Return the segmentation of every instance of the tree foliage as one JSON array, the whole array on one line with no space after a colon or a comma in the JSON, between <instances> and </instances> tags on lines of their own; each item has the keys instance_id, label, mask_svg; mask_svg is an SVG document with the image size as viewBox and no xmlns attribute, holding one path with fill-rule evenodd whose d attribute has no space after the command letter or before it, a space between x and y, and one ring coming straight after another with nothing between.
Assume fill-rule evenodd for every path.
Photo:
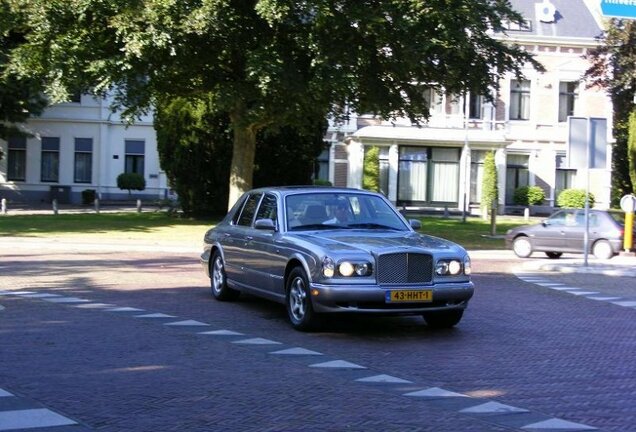
<instances>
[{"instance_id":1,"label":"tree foliage","mask_svg":"<svg viewBox=\"0 0 636 432\"><path fill-rule=\"evenodd\" d=\"M616 206L622 196L636 191L634 166L630 164L630 152L628 148L629 124L629 115L635 109L633 101L636 90L636 22L629 20L612 19L601 38L601 45L591 51L588 57L592 64L586 72L585 76L590 86L596 85L604 88L612 99L614 114L614 136L616 140L612 150L612 204Z\"/></svg>"},{"instance_id":2,"label":"tree foliage","mask_svg":"<svg viewBox=\"0 0 636 432\"><path fill-rule=\"evenodd\" d=\"M227 183L232 155L232 136L229 119L215 111L211 98L191 100L184 98L163 99L158 103L155 118L160 162L172 186L178 194L181 207L186 214L204 216L224 214L228 205L228 192ZM301 134L294 128L268 129L258 135L257 140L254 186L310 184L314 160L324 146L323 138L325 129L324 118L303 129L310 130L310 134Z\"/></svg>"},{"instance_id":3,"label":"tree foliage","mask_svg":"<svg viewBox=\"0 0 636 432\"><path fill-rule=\"evenodd\" d=\"M484 171L482 183L481 198L481 207L483 212L489 212L498 201L498 191L497 172L494 152L489 152L485 154L484 163Z\"/></svg>"},{"instance_id":4,"label":"tree foliage","mask_svg":"<svg viewBox=\"0 0 636 432\"><path fill-rule=\"evenodd\" d=\"M23 122L31 116L40 114L46 105L46 100L43 95L43 82L37 78L20 76L8 67L13 50L25 42L25 34L27 30L25 23L26 17L19 1L7 0L0 0L0 138L6 140L9 136L21 134L14 124ZM3 154L0 150L0 160Z\"/></svg>"},{"instance_id":5,"label":"tree foliage","mask_svg":"<svg viewBox=\"0 0 636 432\"><path fill-rule=\"evenodd\" d=\"M482 95L497 89L499 78L509 72L520 75L525 62L540 68L531 55L516 46L494 38L492 32L503 31L502 23L523 21L507 1L485 0L374 1L361 5L358 0L212 0L22 0L30 9L29 36L15 57L13 67L24 75L45 78L53 101L66 97L70 89L89 89L98 94L115 92L115 100L131 117L149 109L161 97L212 98L215 111L229 118L233 139L230 169L230 204L245 190L252 186L257 133L271 125L304 126L307 118L324 118L328 112L339 117L347 107L359 113L373 113L386 118L404 116L416 122L429 116L424 87L432 87L456 94L469 90Z\"/></svg>"},{"instance_id":6,"label":"tree foliage","mask_svg":"<svg viewBox=\"0 0 636 432\"><path fill-rule=\"evenodd\" d=\"M380 174L380 164L379 159L380 151L378 146L370 146L365 149L363 168L363 182L362 187L367 190L378 192L380 191L380 184L379 180Z\"/></svg>"},{"instance_id":7,"label":"tree foliage","mask_svg":"<svg viewBox=\"0 0 636 432\"><path fill-rule=\"evenodd\" d=\"M146 185L145 180L143 176L137 173L129 172L131 173L121 173L117 178L117 184L118 188L124 190L128 190L130 196L132 190L137 190L141 191L145 189Z\"/></svg>"}]
</instances>

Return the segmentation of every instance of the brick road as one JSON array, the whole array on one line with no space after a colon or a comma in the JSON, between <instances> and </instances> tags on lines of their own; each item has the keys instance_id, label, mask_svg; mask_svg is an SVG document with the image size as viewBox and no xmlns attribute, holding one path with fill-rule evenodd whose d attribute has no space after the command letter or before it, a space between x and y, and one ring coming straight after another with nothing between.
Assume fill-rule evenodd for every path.
<instances>
[{"instance_id":1,"label":"brick road","mask_svg":"<svg viewBox=\"0 0 636 432\"><path fill-rule=\"evenodd\" d=\"M26 290L91 300L91 304L102 303L144 310L136 312L116 312L13 295L0 296L4 310L0 312L0 387L19 397L34 401L77 422L64 430L149 431L286 431L290 430L329 431L478 431L533 430L521 427L559 418L567 423L550 423L534 430L584 430L588 427L611 431L636 431L636 371L635 310L564 293L523 281L512 274L510 261L475 260L477 293L463 321L455 330L436 332L429 330L420 318L338 318L320 333L306 334L290 330L282 307L250 297L236 303L219 303L210 298L206 280L194 255L156 252L62 253L17 249L0 253L0 290ZM458 411L479 402L503 404L528 411L506 416L465 414ZM436 387L470 397L433 398L405 397L406 393ZM634 281L605 277L593 282L589 276L580 280L599 288L614 286L627 291ZM411 382L394 384L365 384L355 380L384 374ZM308 366L335 360L349 361L366 369L345 368L332 370ZM297 347L315 351L323 355L271 355L273 351ZM246 337L268 339L281 345L248 345L234 343ZM246 336L200 335L203 330L231 329ZM181 320L195 320L210 326L168 326L164 324ZM134 318L135 314L168 313L176 318ZM563 275L547 274L551 278L568 278Z\"/></svg>"}]
</instances>

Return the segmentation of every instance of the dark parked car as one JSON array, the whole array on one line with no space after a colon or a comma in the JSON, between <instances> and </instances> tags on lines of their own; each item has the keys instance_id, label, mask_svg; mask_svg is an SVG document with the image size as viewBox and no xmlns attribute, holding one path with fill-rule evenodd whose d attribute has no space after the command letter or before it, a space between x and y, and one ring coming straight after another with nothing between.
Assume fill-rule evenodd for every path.
<instances>
[{"instance_id":1,"label":"dark parked car","mask_svg":"<svg viewBox=\"0 0 636 432\"><path fill-rule=\"evenodd\" d=\"M584 253L585 214L583 209L567 209L558 211L539 224L523 226L509 230L506 235L506 244L518 256L522 258L528 257L535 251L544 252L550 258L559 258L564 252L577 253ZM624 224L624 213L616 211L607 211L590 209L589 214L589 252L599 259L609 259L622 250L623 246Z\"/></svg>"},{"instance_id":2,"label":"dark parked car","mask_svg":"<svg viewBox=\"0 0 636 432\"><path fill-rule=\"evenodd\" d=\"M300 330L313 329L328 313L421 314L430 327L452 327L460 321L474 290L470 277L470 258L462 247L444 239L418 234L419 221L407 221L383 195L355 189L324 187L280 187L253 190L243 195L220 224L206 232L202 263L211 281L212 295L219 300L234 300L242 291L284 304L293 327Z\"/></svg>"}]
</instances>

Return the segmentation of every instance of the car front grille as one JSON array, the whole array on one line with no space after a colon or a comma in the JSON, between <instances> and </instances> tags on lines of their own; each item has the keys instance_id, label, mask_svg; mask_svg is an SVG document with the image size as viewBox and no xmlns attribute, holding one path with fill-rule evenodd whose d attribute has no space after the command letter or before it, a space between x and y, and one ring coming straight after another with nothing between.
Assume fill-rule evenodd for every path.
<instances>
[{"instance_id":1,"label":"car front grille","mask_svg":"<svg viewBox=\"0 0 636 432\"><path fill-rule=\"evenodd\" d=\"M432 256L428 254L410 253L392 253L378 256L378 284L402 284L431 283L433 274L433 261Z\"/></svg>"}]
</instances>

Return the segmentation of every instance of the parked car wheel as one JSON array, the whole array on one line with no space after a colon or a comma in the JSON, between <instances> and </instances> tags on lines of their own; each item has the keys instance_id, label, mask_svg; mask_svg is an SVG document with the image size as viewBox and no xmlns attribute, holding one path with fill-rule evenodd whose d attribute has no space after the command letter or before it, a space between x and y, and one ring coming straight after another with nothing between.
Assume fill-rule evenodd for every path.
<instances>
[{"instance_id":1,"label":"parked car wheel","mask_svg":"<svg viewBox=\"0 0 636 432\"><path fill-rule=\"evenodd\" d=\"M428 312L423 314L423 317L429 327L436 329L450 328L454 326L459 323L463 315L464 309L456 309L458 310L442 311Z\"/></svg>"},{"instance_id":2,"label":"parked car wheel","mask_svg":"<svg viewBox=\"0 0 636 432\"><path fill-rule=\"evenodd\" d=\"M225 270L223 260L220 253L217 250L213 255L211 263L210 280L211 278L211 290L212 294L217 300L226 301L235 300L240 294L240 292L227 286Z\"/></svg>"},{"instance_id":3,"label":"parked car wheel","mask_svg":"<svg viewBox=\"0 0 636 432\"><path fill-rule=\"evenodd\" d=\"M300 267L296 267L291 272L288 279L286 293L286 306L291 325L296 329L302 331L307 331L315 329L318 323L318 320L312 306L309 290L309 282L304 270Z\"/></svg>"},{"instance_id":4,"label":"parked car wheel","mask_svg":"<svg viewBox=\"0 0 636 432\"><path fill-rule=\"evenodd\" d=\"M605 240L598 240L593 244L592 252L595 257L599 259L609 259L613 257L614 253L611 246L609 242Z\"/></svg>"},{"instance_id":5,"label":"parked car wheel","mask_svg":"<svg viewBox=\"0 0 636 432\"><path fill-rule=\"evenodd\" d=\"M513 240L513 250L516 255L521 258L526 258L530 256L533 252L531 243L528 238L524 236L520 236Z\"/></svg>"},{"instance_id":6,"label":"parked car wheel","mask_svg":"<svg viewBox=\"0 0 636 432\"><path fill-rule=\"evenodd\" d=\"M562 255L562 253L560 252L545 252L546 256L551 259L557 259L561 257Z\"/></svg>"}]
</instances>

